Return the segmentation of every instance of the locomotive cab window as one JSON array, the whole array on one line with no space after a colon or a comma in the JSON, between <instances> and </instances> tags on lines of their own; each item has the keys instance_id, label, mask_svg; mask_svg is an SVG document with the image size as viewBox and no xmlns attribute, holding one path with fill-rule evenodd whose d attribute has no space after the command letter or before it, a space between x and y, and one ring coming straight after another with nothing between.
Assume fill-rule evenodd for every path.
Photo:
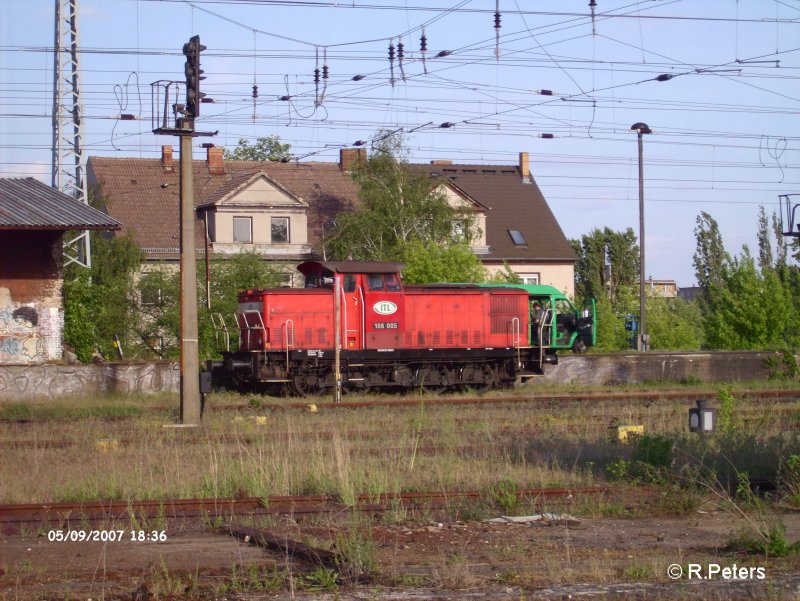
<instances>
[{"instance_id":1,"label":"locomotive cab window","mask_svg":"<svg viewBox=\"0 0 800 601\"><path fill-rule=\"evenodd\" d=\"M324 271L310 273L306 276L304 288L333 288L334 278L333 272L328 270L322 270Z\"/></svg>"},{"instance_id":2,"label":"locomotive cab window","mask_svg":"<svg viewBox=\"0 0 800 601\"><path fill-rule=\"evenodd\" d=\"M369 291L385 291L396 292L401 290L401 284L399 276L397 273L388 273L384 274L367 274Z\"/></svg>"},{"instance_id":3,"label":"locomotive cab window","mask_svg":"<svg viewBox=\"0 0 800 601\"><path fill-rule=\"evenodd\" d=\"M343 283L343 288L344 292L354 292L356 287L356 279L354 275L345 275Z\"/></svg>"},{"instance_id":4,"label":"locomotive cab window","mask_svg":"<svg viewBox=\"0 0 800 601\"><path fill-rule=\"evenodd\" d=\"M387 291L400 291L401 287L400 280L398 274L394 273L384 274L385 286Z\"/></svg>"}]
</instances>

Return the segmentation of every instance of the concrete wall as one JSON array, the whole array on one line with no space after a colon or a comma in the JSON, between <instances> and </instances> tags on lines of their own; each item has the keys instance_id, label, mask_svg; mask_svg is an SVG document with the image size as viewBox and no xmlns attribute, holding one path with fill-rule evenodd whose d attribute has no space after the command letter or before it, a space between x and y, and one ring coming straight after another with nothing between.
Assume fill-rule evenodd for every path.
<instances>
[{"instance_id":1,"label":"concrete wall","mask_svg":"<svg viewBox=\"0 0 800 601\"><path fill-rule=\"evenodd\" d=\"M0 363L24 363L31 364L61 360L63 356L62 339L63 335L62 278L62 231L1 231L0 236Z\"/></svg>"},{"instance_id":2,"label":"concrete wall","mask_svg":"<svg viewBox=\"0 0 800 601\"><path fill-rule=\"evenodd\" d=\"M566 353L560 357L559 366L547 366L547 372L543 379L548 382L606 385L663 381L699 380L705 382L765 380L769 374L763 364L765 359L774 357L781 366L780 355L773 353L732 353L659 353L616 355L577 355ZM178 363L166 362L150 363L118 363L83 365L0 365L0 402L113 392L140 393L179 392L180 376ZM534 378L528 385L535 386L542 378Z\"/></svg>"},{"instance_id":3,"label":"concrete wall","mask_svg":"<svg viewBox=\"0 0 800 601\"><path fill-rule=\"evenodd\" d=\"M545 381L594 385L607 385L633 383L638 384L661 381L680 381L684 380L708 382L763 380L770 376L764 365L765 359L773 358L781 365L780 355L776 353L734 352L717 352L713 353L640 353L605 355L578 355L566 353L559 356L559 364L546 370Z\"/></svg>"},{"instance_id":4,"label":"concrete wall","mask_svg":"<svg viewBox=\"0 0 800 601\"><path fill-rule=\"evenodd\" d=\"M63 365L51 364L34 366L16 365L0 365L0 401L16 401L78 395L89 395L112 392L127 393L145 393L178 392L180 384L179 364L170 362L157 362L155 363L117 363L82 365Z\"/></svg>"}]
</instances>

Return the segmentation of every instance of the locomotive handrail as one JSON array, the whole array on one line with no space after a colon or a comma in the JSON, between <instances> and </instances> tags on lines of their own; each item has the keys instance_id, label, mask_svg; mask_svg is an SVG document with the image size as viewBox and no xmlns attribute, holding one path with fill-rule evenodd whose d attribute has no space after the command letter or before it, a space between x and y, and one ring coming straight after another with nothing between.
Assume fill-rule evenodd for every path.
<instances>
[{"instance_id":1,"label":"locomotive handrail","mask_svg":"<svg viewBox=\"0 0 800 601\"><path fill-rule=\"evenodd\" d=\"M293 350L294 346L294 324L293 320L289 319L285 321L284 328L285 348L286 356L286 368L287 374L289 374L290 368L290 345ZM290 340L290 330L291 332L291 343Z\"/></svg>"},{"instance_id":2,"label":"locomotive handrail","mask_svg":"<svg viewBox=\"0 0 800 601\"><path fill-rule=\"evenodd\" d=\"M257 310L248 310L235 313L235 319L240 328L240 347L243 346L242 330L247 330L247 348L249 349L250 346L251 332L259 330L266 331L266 329L261 312ZM255 314L258 319L258 323L251 325L247 316L250 314Z\"/></svg>"},{"instance_id":3,"label":"locomotive handrail","mask_svg":"<svg viewBox=\"0 0 800 601\"><path fill-rule=\"evenodd\" d=\"M221 330L224 337L225 345L225 352L230 351L230 335L222 313L216 312L211 314L212 327L214 328L215 334L215 344L219 346L219 335ZM219 320L220 325L217 324L217 320Z\"/></svg>"},{"instance_id":4,"label":"locomotive handrail","mask_svg":"<svg viewBox=\"0 0 800 601\"><path fill-rule=\"evenodd\" d=\"M554 313L552 309L545 310L543 318L538 325L537 340L540 349L539 356L539 366L540 370L543 369L544 355L544 349L552 347L552 333ZM545 338L544 336L545 330L548 330L547 345L545 345Z\"/></svg>"},{"instance_id":5,"label":"locomotive handrail","mask_svg":"<svg viewBox=\"0 0 800 601\"><path fill-rule=\"evenodd\" d=\"M362 349L366 349L366 332L367 326L366 322L365 301L363 290L363 286L358 286L359 295L361 303L361 321Z\"/></svg>"},{"instance_id":6,"label":"locomotive handrail","mask_svg":"<svg viewBox=\"0 0 800 601\"><path fill-rule=\"evenodd\" d=\"M520 328L520 322L519 318L515 317L511 320L512 332L512 346L516 347L517 355L517 368L521 368L522 363L521 360L521 352L520 345L521 341Z\"/></svg>"}]
</instances>

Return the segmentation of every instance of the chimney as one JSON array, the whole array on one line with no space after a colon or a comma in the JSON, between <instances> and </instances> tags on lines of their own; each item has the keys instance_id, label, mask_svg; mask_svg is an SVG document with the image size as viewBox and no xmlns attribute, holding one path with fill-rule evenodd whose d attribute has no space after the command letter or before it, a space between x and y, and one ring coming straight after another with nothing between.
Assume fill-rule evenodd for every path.
<instances>
[{"instance_id":1,"label":"chimney","mask_svg":"<svg viewBox=\"0 0 800 601\"><path fill-rule=\"evenodd\" d=\"M519 152L519 168L522 179L522 182L528 184L532 182L530 171L529 154L528 152Z\"/></svg>"},{"instance_id":2,"label":"chimney","mask_svg":"<svg viewBox=\"0 0 800 601\"><path fill-rule=\"evenodd\" d=\"M207 147L207 164L210 175L221 175L225 174L223 160L223 148L211 145Z\"/></svg>"},{"instance_id":3,"label":"chimney","mask_svg":"<svg viewBox=\"0 0 800 601\"><path fill-rule=\"evenodd\" d=\"M431 160L431 165L452 165L454 161L450 160Z\"/></svg>"},{"instance_id":4,"label":"chimney","mask_svg":"<svg viewBox=\"0 0 800 601\"><path fill-rule=\"evenodd\" d=\"M356 163L362 161L366 161L366 148L342 148L340 151L340 159L339 164L342 171L349 172Z\"/></svg>"},{"instance_id":5,"label":"chimney","mask_svg":"<svg viewBox=\"0 0 800 601\"><path fill-rule=\"evenodd\" d=\"M165 172L174 172L174 167L172 149L172 145L164 145L161 147L162 153L161 157L162 167Z\"/></svg>"}]
</instances>

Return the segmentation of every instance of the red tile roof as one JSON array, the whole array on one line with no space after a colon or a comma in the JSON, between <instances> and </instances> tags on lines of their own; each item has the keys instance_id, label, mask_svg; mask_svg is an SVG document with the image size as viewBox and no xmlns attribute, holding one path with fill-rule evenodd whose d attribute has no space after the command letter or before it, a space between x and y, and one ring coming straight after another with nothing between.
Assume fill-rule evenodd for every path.
<instances>
[{"instance_id":1,"label":"red tile roof","mask_svg":"<svg viewBox=\"0 0 800 601\"><path fill-rule=\"evenodd\" d=\"M516 165L439 165L414 165L414 168L440 175L486 208L488 254L480 258L491 261L574 262L577 257L535 183L524 183ZM178 232L179 165L176 160L173 172L165 170L160 159L91 157L88 165L89 185L96 188L104 201L109 214L123 224L122 233L133 231L138 243L153 258L176 258L179 243ZM323 225L330 229L330 221L340 212L351 210L358 204L357 187L348 173L343 172L337 163L224 161L225 175L211 175L205 161L194 160L195 207L218 201L260 171L308 204L309 243L316 249L320 248ZM520 230L528 246L516 246L511 239L508 230ZM197 218L197 247L203 246L202 221Z\"/></svg>"}]
</instances>

